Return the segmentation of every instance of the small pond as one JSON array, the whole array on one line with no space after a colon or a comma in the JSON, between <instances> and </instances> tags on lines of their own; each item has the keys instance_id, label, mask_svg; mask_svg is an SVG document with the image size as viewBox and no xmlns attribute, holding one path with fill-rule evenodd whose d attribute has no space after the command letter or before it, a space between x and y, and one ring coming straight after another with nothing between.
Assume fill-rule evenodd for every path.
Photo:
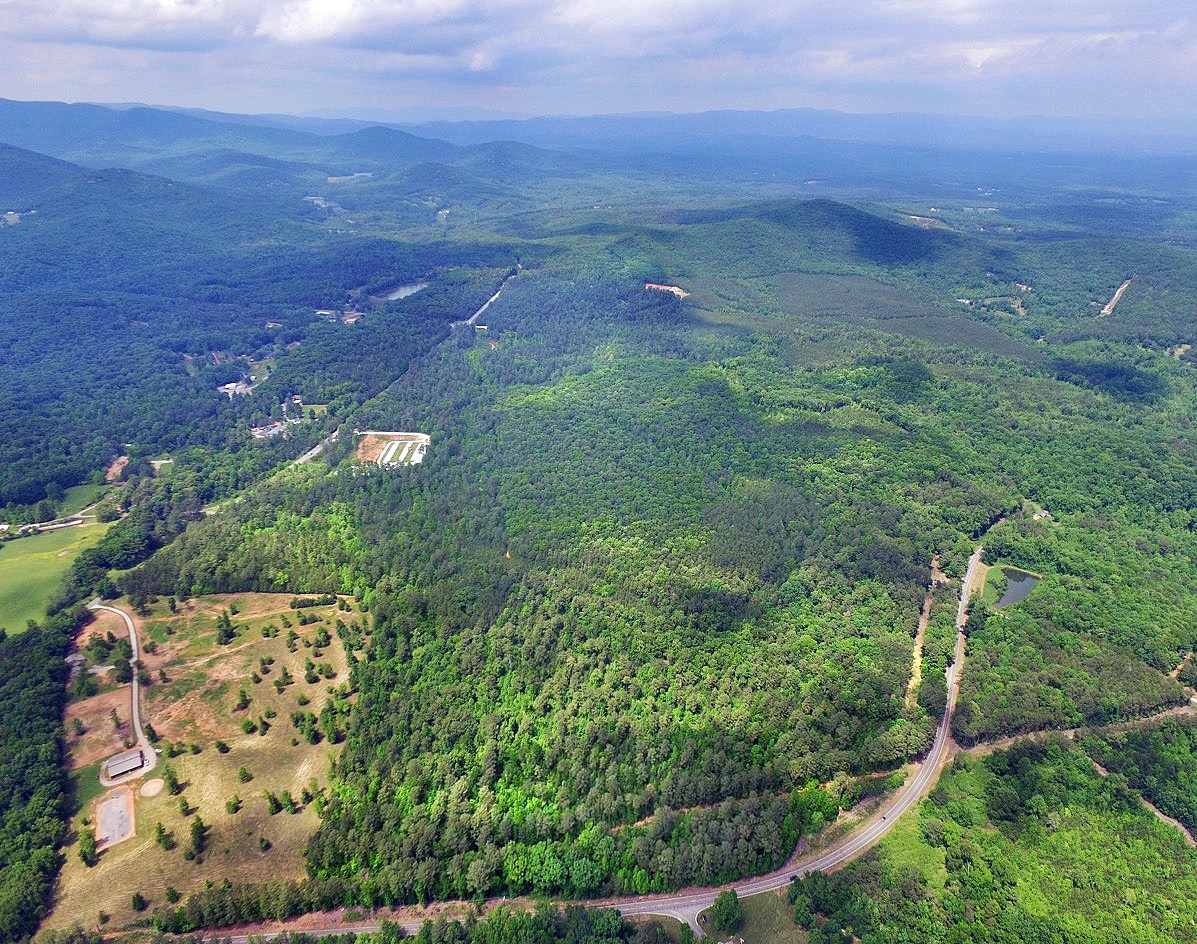
<instances>
[{"instance_id":1,"label":"small pond","mask_svg":"<svg viewBox=\"0 0 1197 944\"><path fill-rule=\"evenodd\" d=\"M1038 583L1040 578L1031 573L1011 567L1002 567L1001 570L1007 581L1006 589L996 606L1000 608L1019 602L1026 598Z\"/></svg>"},{"instance_id":2,"label":"small pond","mask_svg":"<svg viewBox=\"0 0 1197 944\"><path fill-rule=\"evenodd\" d=\"M397 300L405 298L418 292L429 286L429 282L421 281L420 282L408 283L399 285L385 291L381 296L387 300Z\"/></svg>"}]
</instances>

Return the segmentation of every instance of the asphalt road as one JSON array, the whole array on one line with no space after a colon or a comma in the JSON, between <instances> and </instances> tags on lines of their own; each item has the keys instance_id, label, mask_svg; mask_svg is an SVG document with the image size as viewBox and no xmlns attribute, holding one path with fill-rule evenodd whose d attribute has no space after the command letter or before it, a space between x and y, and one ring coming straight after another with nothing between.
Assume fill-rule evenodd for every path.
<instances>
[{"instance_id":1,"label":"asphalt road","mask_svg":"<svg viewBox=\"0 0 1197 944\"><path fill-rule=\"evenodd\" d=\"M134 671L131 684L131 718L137 746L141 749L145 762L142 768L135 772L137 776L152 770L157 764L157 753L145 735L141 723L139 683L136 670ZM136 629L133 621L129 615L119 608L102 604L97 599L88 604L88 608L94 611L104 611L116 614L123 619L127 627L132 653L132 658L135 662L140 659L140 651ZM113 781L108 780L101 772L100 779L105 786L112 785ZM118 782L123 782L134 778L126 775Z\"/></svg>"}]
</instances>

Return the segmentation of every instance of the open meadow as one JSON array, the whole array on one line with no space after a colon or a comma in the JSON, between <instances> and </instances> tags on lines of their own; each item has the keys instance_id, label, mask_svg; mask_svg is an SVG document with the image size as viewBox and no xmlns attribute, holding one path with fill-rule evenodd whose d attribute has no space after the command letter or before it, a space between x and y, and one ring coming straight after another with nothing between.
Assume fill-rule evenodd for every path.
<instances>
[{"instance_id":1,"label":"open meadow","mask_svg":"<svg viewBox=\"0 0 1197 944\"><path fill-rule=\"evenodd\" d=\"M305 873L303 849L316 824L348 709L346 645L339 632L360 648L364 640L354 624L360 617L337 603L293 609L290 595L242 594L150 603L148 615L137 618L149 683L143 690L143 722L150 723L162 752L156 770L133 780L136 836L103 852L91 869L79 859L77 837L81 829L94 824L96 789L87 782L96 766L79 771L78 789L89 796L77 811L49 927L96 926L104 913L109 928L119 928L141 917L132 907L133 893L140 893L153 909L203 887L206 881L252 882L301 878ZM109 718L113 708L123 723L129 713L128 686L73 702L68 709L67 736L73 766L94 765L100 754L122 746ZM109 626L97 620L79 641L105 636ZM193 836L199 819L205 827L198 849Z\"/></svg>"},{"instance_id":2,"label":"open meadow","mask_svg":"<svg viewBox=\"0 0 1197 944\"><path fill-rule=\"evenodd\" d=\"M110 526L105 523L66 528L12 540L0 545L0 626L10 633L23 631L29 619L39 621L45 617L47 606L77 554L81 551L98 543Z\"/></svg>"}]
</instances>

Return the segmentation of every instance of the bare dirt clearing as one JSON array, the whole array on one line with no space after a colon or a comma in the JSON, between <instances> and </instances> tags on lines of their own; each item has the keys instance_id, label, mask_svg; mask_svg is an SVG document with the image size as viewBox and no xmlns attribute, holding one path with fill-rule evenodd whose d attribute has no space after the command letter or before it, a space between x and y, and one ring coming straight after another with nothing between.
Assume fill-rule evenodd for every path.
<instances>
[{"instance_id":1,"label":"bare dirt clearing","mask_svg":"<svg viewBox=\"0 0 1197 944\"><path fill-rule=\"evenodd\" d=\"M68 705L65 716L69 757L69 769L74 770L94 764L124 749L128 738L132 737L129 694L127 685ZM75 734L75 719L83 726L83 734ZM120 725L114 725L112 719L114 710Z\"/></svg>"},{"instance_id":2,"label":"bare dirt clearing","mask_svg":"<svg viewBox=\"0 0 1197 944\"><path fill-rule=\"evenodd\" d=\"M130 460L129 456L123 455L113 461L105 472L105 481L110 483L119 481Z\"/></svg>"},{"instance_id":3,"label":"bare dirt clearing","mask_svg":"<svg viewBox=\"0 0 1197 944\"><path fill-rule=\"evenodd\" d=\"M946 583L948 577L939 569L939 555L934 555L931 565L931 581L920 612L913 648L911 672L906 694L906 706L911 709L915 704L922 676L922 664L925 633L929 622L936 587Z\"/></svg>"},{"instance_id":4,"label":"bare dirt clearing","mask_svg":"<svg viewBox=\"0 0 1197 944\"><path fill-rule=\"evenodd\" d=\"M160 794L164 788L165 784L161 778L154 778L143 783L139 791L140 796L148 798L156 796Z\"/></svg>"}]
</instances>

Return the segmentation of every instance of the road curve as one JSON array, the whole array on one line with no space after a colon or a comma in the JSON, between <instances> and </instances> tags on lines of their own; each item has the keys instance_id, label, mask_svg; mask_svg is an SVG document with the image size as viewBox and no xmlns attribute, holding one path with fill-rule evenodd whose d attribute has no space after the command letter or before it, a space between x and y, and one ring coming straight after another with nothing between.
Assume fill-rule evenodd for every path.
<instances>
[{"instance_id":1,"label":"road curve","mask_svg":"<svg viewBox=\"0 0 1197 944\"><path fill-rule=\"evenodd\" d=\"M950 726L959 691L959 682L964 664L966 639L963 630L974 585L982 564L983 545L978 545L970 557L962 583L955 623L957 630L953 663L946 669L947 703L928 754L917 766L914 774L885 805L838 844L825 851L804 857L795 854L782 868L763 876L747 879L719 888L696 889L672 895L631 897L576 902L590 907L614 908L624 915L646 915L671 917L690 925L697 935L703 936L705 931L698 922L698 915L712 905L717 894L727 888L733 888L739 896L750 896L784 888L794 879L815 871L825 871L843 864L880 842L902 816L934 787L950 748ZM378 923L368 923L353 927L344 926L322 929L305 929L304 933L318 938L348 931L363 932L377 930ZM208 940L229 939L234 944L247 944L249 936L268 938L281 931L236 935L218 935ZM419 931L420 923L403 923L404 930L411 935ZM500 903L493 899L487 907Z\"/></svg>"},{"instance_id":2,"label":"road curve","mask_svg":"<svg viewBox=\"0 0 1197 944\"><path fill-rule=\"evenodd\" d=\"M134 668L131 684L131 715L135 739L142 752L145 763L137 772L137 777L153 769L157 762L157 753L146 736L142 727L140 709L140 698L138 672ZM96 598L87 605L88 609L95 611L104 611L116 614L123 619L128 630L132 653L132 661L137 662L140 658L140 651L136 629L132 618L124 611L116 607L103 604ZM101 771L100 780L106 786L113 785L113 781L108 780ZM123 777L119 782L126 782L134 777Z\"/></svg>"},{"instance_id":3,"label":"road curve","mask_svg":"<svg viewBox=\"0 0 1197 944\"><path fill-rule=\"evenodd\" d=\"M956 615L957 630L953 662L946 670L948 697L945 710L938 725L930 751L918 765L915 773L882 808L833 848L809 857L794 857L782 868L763 876L731 884L739 896L751 896L785 887L793 879L815 871L825 871L846 863L881 840L893 827L899 818L931 790L937 781L950 747L950 725L959 691L959 682L963 668L966 641L963 629L967 617L970 594L981 566L983 547L979 544L970 558L961 587L961 596ZM697 924L697 914L711 906L720 889L704 889L688 894L611 902L624 914L667 915L687 922L700 934L703 929Z\"/></svg>"}]
</instances>

